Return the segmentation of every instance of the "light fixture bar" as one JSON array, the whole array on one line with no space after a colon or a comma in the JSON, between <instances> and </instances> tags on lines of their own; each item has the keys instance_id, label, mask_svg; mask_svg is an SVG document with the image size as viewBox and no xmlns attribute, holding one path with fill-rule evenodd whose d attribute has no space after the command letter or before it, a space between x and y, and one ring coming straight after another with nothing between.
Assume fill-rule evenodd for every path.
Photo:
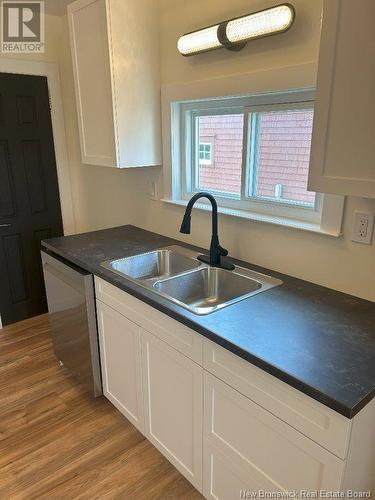
<instances>
[{"instance_id":1,"label":"light fixture bar","mask_svg":"<svg viewBox=\"0 0 375 500\"><path fill-rule=\"evenodd\" d=\"M246 41L283 32L290 28L294 20L295 16L293 6L284 4L229 21L226 25L226 37L230 43L237 43Z\"/></svg>"},{"instance_id":2,"label":"light fixture bar","mask_svg":"<svg viewBox=\"0 0 375 500\"><path fill-rule=\"evenodd\" d=\"M295 19L295 12L294 8L291 4L285 3L257 12L227 21L189 33L185 34L179 38L177 46L180 53L185 56L193 55L210 50L224 47L230 50L239 50L243 48L247 41L280 33L287 31L292 25Z\"/></svg>"},{"instance_id":3,"label":"light fixture bar","mask_svg":"<svg viewBox=\"0 0 375 500\"><path fill-rule=\"evenodd\" d=\"M179 38L178 43L178 49L181 54L186 56L195 54L222 47L222 45L218 38L218 33L219 25L215 25L190 33L186 34Z\"/></svg>"}]
</instances>

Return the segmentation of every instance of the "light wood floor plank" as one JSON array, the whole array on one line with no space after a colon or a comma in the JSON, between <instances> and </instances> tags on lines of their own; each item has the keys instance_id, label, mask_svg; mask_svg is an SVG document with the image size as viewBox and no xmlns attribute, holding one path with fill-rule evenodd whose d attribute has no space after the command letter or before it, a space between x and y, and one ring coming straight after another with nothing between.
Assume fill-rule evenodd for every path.
<instances>
[{"instance_id":1,"label":"light wood floor plank","mask_svg":"<svg viewBox=\"0 0 375 500\"><path fill-rule=\"evenodd\" d=\"M176 499L197 500L203 498L184 477L104 398L92 399L81 386L77 384L65 369L60 367L53 353L49 330L48 315L43 315L0 329L0 498L10 500L77 500L133 500Z\"/></svg>"}]
</instances>

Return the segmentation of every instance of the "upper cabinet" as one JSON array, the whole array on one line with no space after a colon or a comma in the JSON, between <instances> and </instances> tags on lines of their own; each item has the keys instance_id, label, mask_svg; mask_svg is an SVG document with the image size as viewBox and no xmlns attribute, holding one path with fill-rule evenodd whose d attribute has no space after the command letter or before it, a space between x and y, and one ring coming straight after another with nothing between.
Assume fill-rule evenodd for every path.
<instances>
[{"instance_id":1,"label":"upper cabinet","mask_svg":"<svg viewBox=\"0 0 375 500\"><path fill-rule=\"evenodd\" d=\"M79 127L82 163L122 168L161 165L160 81L158 35L158 13L156 0L78 0L68 6L68 12L76 98Z\"/></svg>"},{"instance_id":2,"label":"upper cabinet","mask_svg":"<svg viewBox=\"0 0 375 500\"><path fill-rule=\"evenodd\" d=\"M356 2L352 0L325 0L324 4L318 74L309 181L308 188L313 191L375 198L375 169L374 148L375 126L375 32L373 27L375 16L375 0L363 0Z\"/></svg>"}]
</instances>

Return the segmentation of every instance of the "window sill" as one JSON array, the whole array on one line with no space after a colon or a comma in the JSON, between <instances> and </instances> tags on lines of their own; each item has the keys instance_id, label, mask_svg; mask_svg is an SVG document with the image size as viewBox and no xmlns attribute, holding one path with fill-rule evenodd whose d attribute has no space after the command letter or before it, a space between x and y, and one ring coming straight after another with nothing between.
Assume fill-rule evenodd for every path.
<instances>
[{"instance_id":1,"label":"window sill","mask_svg":"<svg viewBox=\"0 0 375 500\"><path fill-rule=\"evenodd\" d=\"M321 228L319 224L293 219L284 218L259 213L236 209L232 209L218 206L218 212L221 214L233 217L259 222L267 223L280 226L321 234L333 237L338 237L342 236L342 232L334 231L328 231ZM159 201L170 204L186 207L188 202L184 200L175 200L163 198ZM195 203L194 208L206 211L211 211L211 206L200 203Z\"/></svg>"}]
</instances>

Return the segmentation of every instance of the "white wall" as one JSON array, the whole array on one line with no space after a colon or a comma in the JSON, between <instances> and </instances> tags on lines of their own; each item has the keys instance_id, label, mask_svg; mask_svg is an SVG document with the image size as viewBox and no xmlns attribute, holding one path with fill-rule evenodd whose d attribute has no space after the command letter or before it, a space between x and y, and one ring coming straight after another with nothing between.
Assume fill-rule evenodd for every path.
<instances>
[{"instance_id":1,"label":"white wall","mask_svg":"<svg viewBox=\"0 0 375 500\"><path fill-rule=\"evenodd\" d=\"M54 2L60 2L60 20L62 24L62 32L59 41L59 58L63 97L65 119L68 151L71 169L71 176L77 233L97 229L131 223L132 219L131 200L128 195L128 187L127 172L122 170L85 165L81 163L78 127L75 100L67 15L66 6L73 0L52 0ZM48 4L50 0L46 0Z\"/></svg>"},{"instance_id":2,"label":"white wall","mask_svg":"<svg viewBox=\"0 0 375 500\"><path fill-rule=\"evenodd\" d=\"M130 211L125 209L124 196L123 192L127 184L123 177L118 179L119 171L82 165L80 159L79 140L74 91L66 6L73 0L45 0L45 52L38 54L4 54L0 52L0 58L7 58L59 63L66 133L74 211L77 231L81 232L92 229L106 226L117 225L130 222ZM121 188L116 199L108 195L117 187ZM118 214L117 218L113 216L114 212ZM99 188L103 184L103 191Z\"/></svg>"},{"instance_id":3,"label":"white wall","mask_svg":"<svg viewBox=\"0 0 375 500\"><path fill-rule=\"evenodd\" d=\"M157 167L141 169L119 170L80 164L78 135L65 7L69 0L47 0L50 14L47 20L47 51L43 59L60 62L67 137L73 188L73 198L78 232L130 223L157 232L206 247L209 243L210 217L208 213L194 210L191 236L180 235L178 231L184 209L150 199L151 183L155 180L161 183L162 169ZM240 53L232 53L222 50L190 58L181 57L176 50L176 41L180 34L215 22L273 5L276 1L264 0L160 0L161 18L162 84L213 78L221 76L316 61L318 54L321 0L293 0L297 10L297 21L291 32L251 43ZM344 225L344 237L339 239L270 225L221 216L219 229L222 243L235 257L375 301L375 264L374 247L350 242L350 233L353 210L358 209L375 212L375 201L349 198L346 207Z\"/></svg>"},{"instance_id":4,"label":"white wall","mask_svg":"<svg viewBox=\"0 0 375 500\"><path fill-rule=\"evenodd\" d=\"M317 60L319 41L320 19L322 2L318 0L295 0L297 15L296 24L290 32L254 42L238 53L232 53L221 50L190 58L180 56L175 47L178 36L193 29L275 4L275 1L257 0L237 0L230 2L223 0L161 0L161 13L162 83L166 84L174 82L188 82L239 73L298 64ZM235 257L368 299L375 300L375 263L374 246L366 246L350 242L350 237L353 211L357 209L375 212L375 201L349 198L346 206L344 224L344 237L338 239L291 229L243 220L221 215L219 229L222 243ZM158 178L160 190L161 172L157 169L146 169L141 171L127 172L122 192L133 215L131 220L135 225L206 247L209 243L210 214L195 209L192 221L192 235L184 236L178 232L184 208L150 200L150 183ZM108 219L119 221L119 213Z\"/></svg>"}]
</instances>

